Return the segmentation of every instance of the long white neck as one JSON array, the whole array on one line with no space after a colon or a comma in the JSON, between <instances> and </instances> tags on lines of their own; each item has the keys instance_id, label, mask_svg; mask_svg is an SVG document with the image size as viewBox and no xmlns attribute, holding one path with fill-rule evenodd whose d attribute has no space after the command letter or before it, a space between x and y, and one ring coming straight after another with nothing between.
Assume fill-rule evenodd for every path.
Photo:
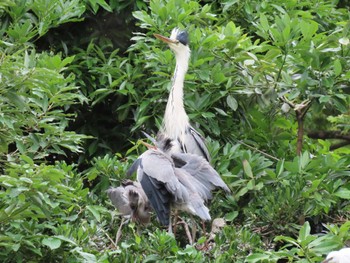
<instances>
[{"instance_id":1,"label":"long white neck","mask_svg":"<svg viewBox=\"0 0 350 263\"><path fill-rule=\"evenodd\" d=\"M186 52L179 53L175 53L176 61L176 67L174 73L172 86L166 107L163 123L163 132L167 134L170 138L175 139L180 138L182 142L185 131L189 124L189 119L184 108L183 96L183 92L184 82L185 76L188 69L190 54L189 48Z\"/></svg>"}]
</instances>

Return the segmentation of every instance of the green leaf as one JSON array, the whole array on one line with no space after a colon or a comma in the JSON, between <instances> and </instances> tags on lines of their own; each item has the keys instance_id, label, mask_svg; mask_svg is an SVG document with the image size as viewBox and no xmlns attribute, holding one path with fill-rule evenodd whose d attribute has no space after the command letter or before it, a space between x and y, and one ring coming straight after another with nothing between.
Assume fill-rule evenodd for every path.
<instances>
[{"instance_id":1,"label":"green leaf","mask_svg":"<svg viewBox=\"0 0 350 263\"><path fill-rule=\"evenodd\" d=\"M225 220L228 221L233 221L238 215L238 211L235 211L231 212L225 215Z\"/></svg>"},{"instance_id":2,"label":"green leaf","mask_svg":"<svg viewBox=\"0 0 350 263\"><path fill-rule=\"evenodd\" d=\"M147 256L143 259L142 263L143 261L143 263L154 262L158 262L160 260L160 256L156 254L151 254Z\"/></svg>"},{"instance_id":3,"label":"green leaf","mask_svg":"<svg viewBox=\"0 0 350 263\"><path fill-rule=\"evenodd\" d=\"M220 115L224 116L228 116L228 114L223 110L219 108L214 107L214 108Z\"/></svg>"},{"instance_id":4,"label":"green leaf","mask_svg":"<svg viewBox=\"0 0 350 263\"><path fill-rule=\"evenodd\" d=\"M76 252L85 260L82 262L87 263L96 263L97 261L96 256L93 254L82 251L84 250L80 247L77 247L73 249L72 252Z\"/></svg>"},{"instance_id":5,"label":"green leaf","mask_svg":"<svg viewBox=\"0 0 350 263\"><path fill-rule=\"evenodd\" d=\"M252 180L249 180L246 186L247 189L249 190L253 190L255 186L255 182L253 178Z\"/></svg>"},{"instance_id":6,"label":"green leaf","mask_svg":"<svg viewBox=\"0 0 350 263\"><path fill-rule=\"evenodd\" d=\"M17 252L21 246L20 244L13 244L11 247L11 249L15 252Z\"/></svg>"},{"instance_id":7,"label":"green leaf","mask_svg":"<svg viewBox=\"0 0 350 263\"><path fill-rule=\"evenodd\" d=\"M111 12L113 11L109 5L103 0L98 0L95 2L101 6L101 7L107 11Z\"/></svg>"},{"instance_id":8,"label":"green leaf","mask_svg":"<svg viewBox=\"0 0 350 263\"><path fill-rule=\"evenodd\" d=\"M333 64L334 68L334 70L335 76L339 76L342 72L342 67L341 63L339 59L336 59Z\"/></svg>"},{"instance_id":9,"label":"green leaf","mask_svg":"<svg viewBox=\"0 0 350 263\"><path fill-rule=\"evenodd\" d=\"M267 260L271 257L267 254L259 253L254 253L250 255L246 258L246 262L251 263L265 262L263 261L266 260Z\"/></svg>"},{"instance_id":10,"label":"green leaf","mask_svg":"<svg viewBox=\"0 0 350 263\"><path fill-rule=\"evenodd\" d=\"M21 155L20 158L27 163L31 165L34 165L34 162L29 156L25 155Z\"/></svg>"},{"instance_id":11,"label":"green leaf","mask_svg":"<svg viewBox=\"0 0 350 263\"><path fill-rule=\"evenodd\" d=\"M236 195L235 194L236 199L240 199L238 198L246 194L248 191L247 187L244 187L240 189Z\"/></svg>"},{"instance_id":12,"label":"green leaf","mask_svg":"<svg viewBox=\"0 0 350 263\"><path fill-rule=\"evenodd\" d=\"M300 157L300 171L304 169L308 164L310 160L309 153L310 152L305 151Z\"/></svg>"},{"instance_id":13,"label":"green leaf","mask_svg":"<svg viewBox=\"0 0 350 263\"><path fill-rule=\"evenodd\" d=\"M298 247L299 247L299 245L297 241L297 240L294 239L294 238L286 236L276 236L274 239L275 242L280 241L284 241L288 243L292 244Z\"/></svg>"},{"instance_id":14,"label":"green leaf","mask_svg":"<svg viewBox=\"0 0 350 263\"><path fill-rule=\"evenodd\" d=\"M238 104L236 100L233 96L229 95L228 95L226 100L228 105L232 110L236 111L238 107Z\"/></svg>"},{"instance_id":15,"label":"green leaf","mask_svg":"<svg viewBox=\"0 0 350 263\"><path fill-rule=\"evenodd\" d=\"M284 160L279 160L281 161L278 161L276 168L276 174L278 178L283 172L284 170Z\"/></svg>"},{"instance_id":16,"label":"green leaf","mask_svg":"<svg viewBox=\"0 0 350 263\"><path fill-rule=\"evenodd\" d=\"M247 160L243 160L243 167L245 174L249 177L253 179L254 178L251 167L248 161Z\"/></svg>"},{"instance_id":17,"label":"green leaf","mask_svg":"<svg viewBox=\"0 0 350 263\"><path fill-rule=\"evenodd\" d=\"M343 199L345 199L350 200L350 190L344 187L341 187L333 194Z\"/></svg>"},{"instance_id":18,"label":"green leaf","mask_svg":"<svg viewBox=\"0 0 350 263\"><path fill-rule=\"evenodd\" d=\"M337 236L333 236L325 235L326 236L322 236L312 241L308 246L310 249L312 251L317 254L326 254L330 252L331 251L339 249L342 245L342 243L341 239Z\"/></svg>"},{"instance_id":19,"label":"green leaf","mask_svg":"<svg viewBox=\"0 0 350 263\"><path fill-rule=\"evenodd\" d=\"M21 96L13 92L8 92L6 95L11 102L21 111L24 111L27 107L27 105L23 96Z\"/></svg>"},{"instance_id":20,"label":"green leaf","mask_svg":"<svg viewBox=\"0 0 350 263\"><path fill-rule=\"evenodd\" d=\"M74 246L78 246L78 244L71 239L62 235L59 235L54 237L56 238L69 243L73 245Z\"/></svg>"},{"instance_id":21,"label":"green leaf","mask_svg":"<svg viewBox=\"0 0 350 263\"><path fill-rule=\"evenodd\" d=\"M87 205L89 206L86 206L87 210L89 210L93 215L98 222L100 222L101 218L100 212L98 210L98 206L91 205Z\"/></svg>"},{"instance_id":22,"label":"green leaf","mask_svg":"<svg viewBox=\"0 0 350 263\"><path fill-rule=\"evenodd\" d=\"M299 232L298 241L300 242L306 239L310 234L311 228L308 221L306 221L302 227Z\"/></svg>"},{"instance_id":23,"label":"green leaf","mask_svg":"<svg viewBox=\"0 0 350 263\"><path fill-rule=\"evenodd\" d=\"M270 28L267 18L264 14L265 13L260 13L260 24L262 28L265 32L268 32L269 28Z\"/></svg>"},{"instance_id":24,"label":"green leaf","mask_svg":"<svg viewBox=\"0 0 350 263\"><path fill-rule=\"evenodd\" d=\"M205 118L214 118L215 116L216 115L210 112L203 112L201 115Z\"/></svg>"},{"instance_id":25,"label":"green leaf","mask_svg":"<svg viewBox=\"0 0 350 263\"><path fill-rule=\"evenodd\" d=\"M26 150L25 146L22 141L18 140L16 142L16 146L20 153L23 155L25 154Z\"/></svg>"},{"instance_id":26,"label":"green leaf","mask_svg":"<svg viewBox=\"0 0 350 263\"><path fill-rule=\"evenodd\" d=\"M25 182L29 184L33 184L33 181L29 178L22 176L18 179L21 181Z\"/></svg>"},{"instance_id":27,"label":"green leaf","mask_svg":"<svg viewBox=\"0 0 350 263\"><path fill-rule=\"evenodd\" d=\"M51 237L47 237L49 238L45 238L42 240L42 244L47 246L52 250L54 250L60 247L61 245L61 240L57 238Z\"/></svg>"},{"instance_id":28,"label":"green leaf","mask_svg":"<svg viewBox=\"0 0 350 263\"><path fill-rule=\"evenodd\" d=\"M318 23L312 20L303 20L301 21L300 22L300 27L302 34L304 38L308 39L312 38L317 31L318 29Z\"/></svg>"}]
</instances>

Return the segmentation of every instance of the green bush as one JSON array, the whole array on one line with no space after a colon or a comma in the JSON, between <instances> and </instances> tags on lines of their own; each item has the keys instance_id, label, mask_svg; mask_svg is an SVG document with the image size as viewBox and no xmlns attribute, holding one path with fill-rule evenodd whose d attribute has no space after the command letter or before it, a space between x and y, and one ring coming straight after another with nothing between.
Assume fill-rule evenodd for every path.
<instances>
[{"instance_id":1,"label":"green bush","mask_svg":"<svg viewBox=\"0 0 350 263\"><path fill-rule=\"evenodd\" d=\"M277 262L281 260L291 262L320 262L329 251L341 248L349 239L350 160L349 155L349 81L349 8L341 1L226 1L220 2L180 0L125 1L121 0L57 0L13 1L5 0L0 3L0 162L0 256L3 262L228 262ZM107 197L106 190L121 183L130 164L146 149L137 142L142 136L141 131L156 134L161 124L175 64L173 53L166 46L153 37L153 33L168 35L173 27L186 28L190 35L191 61L185 84L185 107L194 126L205 135L214 166L232 190L232 195L216 193L210 205L212 218L224 218L227 224L215 237L209 238L210 226L206 225L207 236L199 230L195 245L187 245L184 229L180 226L175 237L167 234L154 219L150 225L141 227L129 222L122 229L120 242L115 242L122 219ZM186 222L200 226L200 222L181 215Z\"/></svg>"}]
</instances>

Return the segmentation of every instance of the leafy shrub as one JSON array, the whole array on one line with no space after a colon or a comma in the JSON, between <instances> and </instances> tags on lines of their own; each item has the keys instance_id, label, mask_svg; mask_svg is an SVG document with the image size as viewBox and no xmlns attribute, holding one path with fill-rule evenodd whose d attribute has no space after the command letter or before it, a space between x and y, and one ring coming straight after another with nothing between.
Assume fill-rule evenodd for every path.
<instances>
[{"instance_id":1,"label":"leafy shrub","mask_svg":"<svg viewBox=\"0 0 350 263\"><path fill-rule=\"evenodd\" d=\"M349 38L348 11L341 2L333 1L228 1L220 2L181 0L123 1L64 0L6 1L0 3L1 29L0 54L0 231L0 256L4 262L42 261L57 262L119 262L123 261L268 262L286 261L319 262L331 250L341 248L349 239L349 150L347 137L349 130ZM130 223L122 228L122 238L119 243L114 240L122 220L106 196L105 190L111 186L119 185L132 161L145 149L136 142L141 136L141 129L155 134L161 123L175 61L171 51L153 37L153 33L167 34L176 26L189 30L192 55L185 85L185 107L193 124L206 135L213 165L232 189L232 195L216 194L210 205L212 218L225 217L227 225L215 236L213 244L202 232L193 246L187 245L181 227L176 238L159 229L157 222L143 228Z\"/></svg>"}]
</instances>

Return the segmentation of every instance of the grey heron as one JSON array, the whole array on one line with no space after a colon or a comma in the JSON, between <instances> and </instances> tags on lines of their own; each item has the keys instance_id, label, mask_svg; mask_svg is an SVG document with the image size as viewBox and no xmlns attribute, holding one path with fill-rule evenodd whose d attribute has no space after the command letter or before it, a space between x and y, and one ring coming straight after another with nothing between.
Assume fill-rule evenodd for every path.
<instances>
[{"instance_id":1,"label":"grey heron","mask_svg":"<svg viewBox=\"0 0 350 263\"><path fill-rule=\"evenodd\" d=\"M209 162L210 158L208 150L205 144L203 136L190 125L189 118L184 108L183 95L184 80L188 68L191 51L188 45L189 43L188 33L175 27L172 31L170 38L158 34L154 34L155 37L161 40L169 45L170 49L175 53L176 65L173 77L172 86L168 99L164 116L162 128L160 132L178 144L171 150L179 152L192 153L202 156Z\"/></svg>"},{"instance_id":2,"label":"grey heron","mask_svg":"<svg viewBox=\"0 0 350 263\"><path fill-rule=\"evenodd\" d=\"M127 180L122 183L122 185L117 187L112 187L107 190L107 194L115 208L120 212L122 216L123 216L119 227L116 236L115 244L117 244L121 236L121 229L125 222L125 217L127 219L144 225L149 223L151 215L152 208L146 195L140 183L131 180Z\"/></svg>"},{"instance_id":3,"label":"grey heron","mask_svg":"<svg viewBox=\"0 0 350 263\"><path fill-rule=\"evenodd\" d=\"M337 251L333 251L328 254L326 258L322 263L349 263L350 261L350 248L342 248L341 250Z\"/></svg>"},{"instance_id":4,"label":"grey heron","mask_svg":"<svg viewBox=\"0 0 350 263\"><path fill-rule=\"evenodd\" d=\"M212 198L212 191L220 188L230 193L230 190L215 170L204 157L193 154L174 152L170 155L164 152L164 148L172 148L174 142L170 138L162 137L162 141L158 136L155 147L144 143L149 149L142 154L134 163L128 171L128 175L137 172L137 179L140 183L152 206L161 224L169 227L167 231L172 232L171 217L171 209L187 212L200 218L204 221L208 221L212 219L205 203ZM190 242L194 239L189 236Z\"/></svg>"},{"instance_id":5,"label":"grey heron","mask_svg":"<svg viewBox=\"0 0 350 263\"><path fill-rule=\"evenodd\" d=\"M128 217L133 221L143 224L149 223L152 209L147 197L139 182L135 182L130 180L125 180L120 187L112 187L107 190L107 194L110 199L112 203L123 216Z\"/></svg>"}]
</instances>

